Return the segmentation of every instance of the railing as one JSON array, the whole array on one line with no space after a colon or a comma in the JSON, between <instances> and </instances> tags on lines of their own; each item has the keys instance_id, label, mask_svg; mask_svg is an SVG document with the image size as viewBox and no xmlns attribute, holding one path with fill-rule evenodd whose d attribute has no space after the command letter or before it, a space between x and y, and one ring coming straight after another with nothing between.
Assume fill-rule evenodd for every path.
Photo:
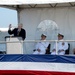
<instances>
[{"instance_id":1,"label":"railing","mask_svg":"<svg viewBox=\"0 0 75 75\"><path fill-rule=\"evenodd\" d=\"M38 43L36 42L42 42L39 40L27 40L23 41L8 41L10 42L6 41L0 41L0 44L13 43L20 43L18 42L23 43L36 43L34 42ZM54 42L56 43L56 55L57 54L58 54L57 50L58 52L58 44L57 43L60 42L75 42L75 40L61 40L63 41L55 40L46 40L43 42L51 42L49 43Z\"/></svg>"}]
</instances>

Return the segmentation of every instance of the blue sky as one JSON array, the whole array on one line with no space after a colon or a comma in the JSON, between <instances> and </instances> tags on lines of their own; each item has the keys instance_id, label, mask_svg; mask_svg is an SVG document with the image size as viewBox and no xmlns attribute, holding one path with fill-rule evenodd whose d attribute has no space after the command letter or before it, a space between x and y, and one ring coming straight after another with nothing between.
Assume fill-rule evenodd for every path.
<instances>
[{"instance_id":1,"label":"blue sky","mask_svg":"<svg viewBox=\"0 0 75 75\"><path fill-rule=\"evenodd\" d=\"M17 26L17 12L18 11L14 10L3 8L0 7L0 28L4 28L9 26L9 24L12 24L12 26Z\"/></svg>"}]
</instances>

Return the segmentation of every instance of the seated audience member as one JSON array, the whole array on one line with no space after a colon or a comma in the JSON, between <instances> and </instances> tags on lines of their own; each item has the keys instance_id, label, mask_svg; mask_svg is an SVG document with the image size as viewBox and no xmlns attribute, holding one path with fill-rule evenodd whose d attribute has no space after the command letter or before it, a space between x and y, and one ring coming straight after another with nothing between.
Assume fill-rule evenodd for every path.
<instances>
[{"instance_id":1,"label":"seated audience member","mask_svg":"<svg viewBox=\"0 0 75 75\"><path fill-rule=\"evenodd\" d=\"M12 31L11 29L11 25L10 23L8 32L11 36L11 34L14 34L15 37L22 37L23 41L26 37L26 33L25 29L21 28L24 26L21 24L20 23L16 29L15 27Z\"/></svg>"},{"instance_id":2,"label":"seated audience member","mask_svg":"<svg viewBox=\"0 0 75 75\"><path fill-rule=\"evenodd\" d=\"M68 43L66 42L64 42L63 37L64 39L64 35L60 34L58 34L58 38L59 42L57 44L58 47L57 48L58 49L57 54L59 55L64 55L66 50L68 49ZM54 47L51 53L53 55L55 55L56 54L56 44L54 44Z\"/></svg>"},{"instance_id":3,"label":"seated audience member","mask_svg":"<svg viewBox=\"0 0 75 75\"><path fill-rule=\"evenodd\" d=\"M43 42L45 41L47 36L44 34L41 35L41 40L40 41L42 42L38 42L35 47L35 50L33 54L45 54L47 48L49 44L49 42Z\"/></svg>"}]
</instances>

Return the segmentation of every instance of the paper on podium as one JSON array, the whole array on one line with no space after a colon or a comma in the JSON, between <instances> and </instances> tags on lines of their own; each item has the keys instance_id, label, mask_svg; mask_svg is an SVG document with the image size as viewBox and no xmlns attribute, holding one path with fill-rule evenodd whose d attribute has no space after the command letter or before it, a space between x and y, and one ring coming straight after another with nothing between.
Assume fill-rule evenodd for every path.
<instances>
[{"instance_id":1,"label":"paper on podium","mask_svg":"<svg viewBox=\"0 0 75 75\"><path fill-rule=\"evenodd\" d=\"M6 37L6 43L7 41L6 46L7 50L6 51L7 54L23 54L23 41L21 37Z\"/></svg>"}]
</instances>

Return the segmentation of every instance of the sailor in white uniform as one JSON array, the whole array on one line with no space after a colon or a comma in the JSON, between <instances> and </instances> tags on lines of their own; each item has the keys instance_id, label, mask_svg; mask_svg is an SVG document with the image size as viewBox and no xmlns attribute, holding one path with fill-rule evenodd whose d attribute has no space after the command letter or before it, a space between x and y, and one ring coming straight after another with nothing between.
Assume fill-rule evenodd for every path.
<instances>
[{"instance_id":1,"label":"sailor in white uniform","mask_svg":"<svg viewBox=\"0 0 75 75\"><path fill-rule=\"evenodd\" d=\"M35 50L33 54L45 54L47 48L49 44L49 42L46 42L46 37L48 37L44 34L42 34L41 37L41 42L38 42L35 47Z\"/></svg>"},{"instance_id":2,"label":"sailor in white uniform","mask_svg":"<svg viewBox=\"0 0 75 75\"><path fill-rule=\"evenodd\" d=\"M68 49L68 43L66 42L64 42L63 37L64 39L64 35L60 34L58 34L58 38L59 42L57 44L57 50L58 48L57 54L59 55L64 55L66 50ZM54 44L54 47L51 53L53 55L55 55L56 53L56 44Z\"/></svg>"}]
</instances>

